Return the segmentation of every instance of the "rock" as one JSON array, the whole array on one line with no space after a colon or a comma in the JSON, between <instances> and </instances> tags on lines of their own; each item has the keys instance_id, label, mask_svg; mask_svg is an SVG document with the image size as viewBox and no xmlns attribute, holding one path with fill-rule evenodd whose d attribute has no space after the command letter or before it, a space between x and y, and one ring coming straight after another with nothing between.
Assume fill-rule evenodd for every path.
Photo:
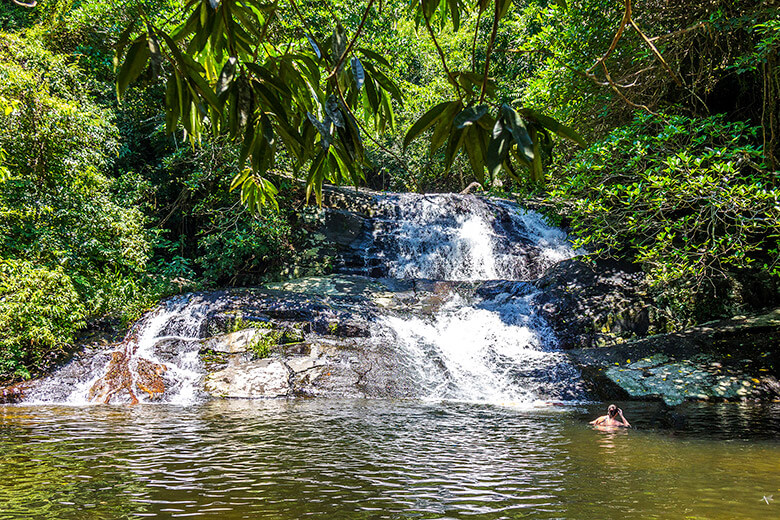
<instances>
[{"instance_id":1,"label":"rock","mask_svg":"<svg viewBox=\"0 0 780 520\"><path fill-rule=\"evenodd\" d=\"M15 403L20 401L24 398L26 387L29 384L24 382L13 385L4 387L0 389L0 404Z\"/></svg>"},{"instance_id":2,"label":"rock","mask_svg":"<svg viewBox=\"0 0 780 520\"><path fill-rule=\"evenodd\" d=\"M88 393L89 400L108 404L116 394L124 391L128 394L131 404L136 404L139 402L134 392L133 381L129 366L129 355L123 350L119 350L111 353L111 357L106 374L95 382L90 389Z\"/></svg>"},{"instance_id":3,"label":"rock","mask_svg":"<svg viewBox=\"0 0 780 520\"><path fill-rule=\"evenodd\" d=\"M290 370L282 361L275 359L263 359L259 360L240 363L233 360L225 369L207 376L204 389L214 397L234 398L275 398L288 396L290 389Z\"/></svg>"},{"instance_id":4,"label":"rock","mask_svg":"<svg viewBox=\"0 0 780 520\"><path fill-rule=\"evenodd\" d=\"M155 399L161 397L166 388L165 382L162 376L168 371L165 365L158 364L142 358L136 360L136 378L135 383L138 389L148 394L150 399Z\"/></svg>"},{"instance_id":5,"label":"rock","mask_svg":"<svg viewBox=\"0 0 780 520\"><path fill-rule=\"evenodd\" d=\"M268 336L273 330L265 328L247 328L236 332L209 337L201 342L201 349L230 354L247 352L253 344L261 338Z\"/></svg>"},{"instance_id":6,"label":"rock","mask_svg":"<svg viewBox=\"0 0 780 520\"><path fill-rule=\"evenodd\" d=\"M780 398L780 385L778 381L780 334L780 308L767 313L706 324L681 333L658 335L605 348L589 348L572 350L568 353L586 380L591 395L600 399L626 398L645 399L662 399L669 407L693 400L774 400Z\"/></svg>"},{"instance_id":7,"label":"rock","mask_svg":"<svg viewBox=\"0 0 780 520\"><path fill-rule=\"evenodd\" d=\"M654 317L651 299L642 292L643 273L634 265L611 260L597 260L591 264L578 259L570 259L556 264L533 284L543 292L535 299L541 314L547 321L558 337L560 346L565 349L599 346L618 342L628 338L644 336L664 327L664 323Z\"/></svg>"}]
</instances>

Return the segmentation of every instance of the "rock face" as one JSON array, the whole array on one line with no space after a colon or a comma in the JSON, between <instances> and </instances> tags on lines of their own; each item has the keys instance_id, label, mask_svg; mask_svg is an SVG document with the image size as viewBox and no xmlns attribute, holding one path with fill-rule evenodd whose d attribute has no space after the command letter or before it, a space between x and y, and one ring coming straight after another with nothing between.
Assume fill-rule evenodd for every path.
<instances>
[{"instance_id":1,"label":"rock face","mask_svg":"<svg viewBox=\"0 0 780 520\"><path fill-rule=\"evenodd\" d=\"M207 376L205 382L205 389L214 396L232 398L263 398L286 397L290 392L290 371L286 364L278 360L272 359L262 359L241 363L233 361L225 369Z\"/></svg>"},{"instance_id":2,"label":"rock face","mask_svg":"<svg viewBox=\"0 0 780 520\"><path fill-rule=\"evenodd\" d=\"M533 284L542 292L537 299L540 311L558 336L561 347L565 349L599 346L604 346L626 338L644 336L663 327L663 322L656 317L650 300L642 290L643 273L635 265L609 260L597 260L591 264L577 259L569 259L556 264Z\"/></svg>"},{"instance_id":3,"label":"rock face","mask_svg":"<svg viewBox=\"0 0 780 520\"><path fill-rule=\"evenodd\" d=\"M439 282L381 281L358 276L331 275L270 284L263 290L254 290L251 296L235 291L221 300L237 299L224 305L209 318L208 330L221 331L238 318L251 326L235 332L218 334L199 341L201 356L208 372L204 380L205 389L212 397L235 398L260 398L329 396L334 397L404 397L409 395L410 383L397 373L399 351L394 346L371 338L372 319L380 309L415 309L423 313L441 304L442 293L451 285ZM258 359L258 351L266 358ZM257 322L264 327L253 327Z\"/></svg>"},{"instance_id":4,"label":"rock face","mask_svg":"<svg viewBox=\"0 0 780 520\"><path fill-rule=\"evenodd\" d=\"M689 400L780 400L780 385L778 379L780 336L780 308L769 313L721 321L698 327L682 333L658 335L605 348L593 347L568 351L572 361L579 367L591 393L597 398L606 399L620 398L661 399L668 405L673 406Z\"/></svg>"},{"instance_id":5,"label":"rock face","mask_svg":"<svg viewBox=\"0 0 780 520\"><path fill-rule=\"evenodd\" d=\"M520 212L508 202L445 195L392 196L334 188L324 190L326 209L312 208L302 216L316 244L310 255L328 257L342 274L296 279L255 288L196 293L167 300L135 326L124 342L83 350L52 379L1 390L0 402L16 401L31 390L59 402L72 399L71 389L82 388L91 402L131 402L171 399L172 394L234 398L272 398L302 396L357 397L409 397L422 379L398 369L403 365L427 373L443 372L443 386L460 367L451 358L481 349L482 344L470 345L464 352L431 351L431 335L457 346L461 337L448 338L456 317L469 324L463 335L486 324L484 317L472 322L452 311L451 302L469 306L473 315L489 310L499 321L490 325L490 334L518 324L517 313L529 321L499 342L506 346L524 334L545 336L544 348L553 347L555 338L578 369L592 398L662 399L670 406L691 399L778 399L780 390L777 378L780 312L712 324L679 334L660 334L666 327L643 288L644 275L636 266L612 261L561 260L574 254L561 231L539 224L541 217ZM495 360L501 374L510 374L553 385L566 378L548 365L525 366L526 360L493 350L487 357ZM388 317L417 321L418 329L403 332L410 338L426 329L426 350L404 355L398 345L407 336L377 334L377 322ZM565 397L581 395L579 379Z\"/></svg>"}]
</instances>

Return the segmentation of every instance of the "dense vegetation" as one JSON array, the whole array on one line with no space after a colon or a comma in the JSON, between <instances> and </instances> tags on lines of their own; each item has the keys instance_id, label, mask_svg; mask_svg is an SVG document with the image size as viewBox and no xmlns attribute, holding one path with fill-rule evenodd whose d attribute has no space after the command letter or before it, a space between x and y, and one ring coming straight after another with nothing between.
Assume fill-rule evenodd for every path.
<instances>
[{"instance_id":1,"label":"dense vegetation","mask_svg":"<svg viewBox=\"0 0 780 520\"><path fill-rule=\"evenodd\" d=\"M317 197L323 182L358 183L381 189L424 191L462 190L474 180L489 191L542 197L571 221L581 244L597 255L613 255L643 264L658 306L678 327L772 301L778 296L780 207L778 198L780 13L771 1L617 0L288 1L275 4L210 0L40 1L32 10L5 0L0 9L0 379L29 378L64 351L87 324L125 324L164 295L199 287L256 283L299 261L307 234L294 215L308 194Z\"/></svg>"}]
</instances>

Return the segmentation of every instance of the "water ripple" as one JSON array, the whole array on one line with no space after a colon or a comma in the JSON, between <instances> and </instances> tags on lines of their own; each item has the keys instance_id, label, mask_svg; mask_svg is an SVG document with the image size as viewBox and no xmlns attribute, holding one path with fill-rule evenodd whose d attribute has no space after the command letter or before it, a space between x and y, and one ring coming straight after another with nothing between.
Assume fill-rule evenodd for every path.
<instances>
[{"instance_id":1,"label":"water ripple","mask_svg":"<svg viewBox=\"0 0 780 520\"><path fill-rule=\"evenodd\" d=\"M628 512L644 518L674 517L679 513L709 518L756 518L769 511L760 496L778 493L777 463L780 447L776 442L743 443L738 435L727 441L637 431L607 434L589 429L582 411L526 410L472 404L365 401L262 402L217 402L194 407L159 406L119 407L0 407L0 518L61 518L202 517L295 519L308 517L364 519L441 518L604 518ZM635 411L631 421L641 425L644 418Z\"/></svg>"}]
</instances>

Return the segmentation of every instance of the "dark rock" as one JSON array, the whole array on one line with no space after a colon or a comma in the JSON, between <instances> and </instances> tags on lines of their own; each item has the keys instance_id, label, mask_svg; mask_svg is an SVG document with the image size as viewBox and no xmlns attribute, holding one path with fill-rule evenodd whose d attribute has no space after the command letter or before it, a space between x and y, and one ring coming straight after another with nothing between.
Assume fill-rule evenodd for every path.
<instances>
[{"instance_id":1,"label":"dark rock","mask_svg":"<svg viewBox=\"0 0 780 520\"><path fill-rule=\"evenodd\" d=\"M21 401L24 397L26 388L28 384L26 383L19 383L14 385L8 386L0 389L0 404L4 404L15 403Z\"/></svg>"},{"instance_id":2,"label":"dark rock","mask_svg":"<svg viewBox=\"0 0 780 520\"><path fill-rule=\"evenodd\" d=\"M541 313L555 332L563 349L588 347L613 343L619 338L642 337L664 325L655 318L650 298L643 292L644 275L636 265L610 260L596 260L593 264L575 258L557 263L533 283L542 293L535 299Z\"/></svg>"},{"instance_id":3,"label":"dark rock","mask_svg":"<svg viewBox=\"0 0 780 520\"><path fill-rule=\"evenodd\" d=\"M575 365L579 367L592 396L601 399L619 398L621 392L634 399L661 399L671 407L690 400L775 400L780 398L780 383L777 378L780 364L780 308L770 312L747 317L737 317L696 327L682 333L657 335L604 348L595 347L571 350L567 352Z\"/></svg>"}]
</instances>

